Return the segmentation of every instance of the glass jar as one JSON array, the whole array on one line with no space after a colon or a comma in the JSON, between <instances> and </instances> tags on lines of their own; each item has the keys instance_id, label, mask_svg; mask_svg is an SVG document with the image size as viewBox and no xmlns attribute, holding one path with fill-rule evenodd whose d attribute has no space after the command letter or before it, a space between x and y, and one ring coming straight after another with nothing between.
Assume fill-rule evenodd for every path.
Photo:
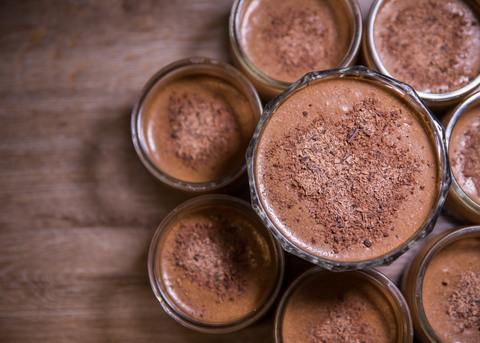
<instances>
[{"instance_id":1,"label":"glass jar","mask_svg":"<svg viewBox=\"0 0 480 343\"><path fill-rule=\"evenodd\" d=\"M202 57L192 57L175 62L165 67L155 74L144 86L137 99L132 112L131 125L132 138L138 156L150 173L158 180L169 186L182 191L202 193L214 191L237 184L246 169L244 154L249 141L262 112L261 102L254 88L247 78L235 68L223 62L214 59Z\"/></svg>"},{"instance_id":2,"label":"glass jar","mask_svg":"<svg viewBox=\"0 0 480 343\"><path fill-rule=\"evenodd\" d=\"M378 50L375 44L375 36L374 31L377 19L383 8L395 2L394 0L376 0L370 9L363 36L362 55L365 65L377 71L382 74L393 77L391 73L386 68L379 55ZM472 81L461 88L443 93L438 93L422 91L417 90L418 95L425 103L431 109L437 113L441 114L446 110L459 103L480 85L480 75L477 75ZM471 7L480 19L480 6L478 1L467 1L466 5ZM420 2L414 1L411 6L418 7ZM444 54L444 52L438 48L438 54ZM440 22L443 23L448 19L441 18ZM396 1L401 4L407 3L403 1ZM451 8L456 8L456 3ZM397 10L396 15L399 15ZM400 80L404 82L407 80Z\"/></svg>"},{"instance_id":3,"label":"glass jar","mask_svg":"<svg viewBox=\"0 0 480 343\"><path fill-rule=\"evenodd\" d=\"M248 77L264 100L268 101L289 87L292 83L268 75L252 62L245 52L245 48L242 44L242 32L241 27L246 16L250 16L252 11L250 7L258 7L262 1L254 0L236 0L233 5L231 12L229 23L230 51L235 65ZM362 33L362 20L360 8L356 0L338 0L336 1L326 1L334 7L337 6L339 11L343 13L340 17L344 27L348 24L351 32L349 32L350 42L346 54L337 65L332 66L331 68L340 68L354 65L358 56ZM298 44L298 37L294 41ZM300 4L294 3L294 7Z\"/></svg>"},{"instance_id":4,"label":"glass jar","mask_svg":"<svg viewBox=\"0 0 480 343\"><path fill-rule=\"evenodd\" d=\"M425 106L411 87L364 67L352 67L342 69L308 73L279 96L267 104L247 151L247 161L250 190L253 208L286 251L327 269L341 271L388 265L432 231L443 206L450 184L450 173L446 151L443 127ZM406 137L423 130L423 141L404 141L407 150L417 145L423 151L424 145L430 145L430 156L436 169L430 171L432 179L421 179L433 183L425 187L420 185L420 194L409 210L404 210L401 219L397 219L395 225L405 225L405 232L386 227L376 246L371 240L362 238L363 233L356 228L344 230L346 226L366 219L370 215L380 216L383 211L387 222L391 218L381 206L375 213L369 213L355 204L344 210L357 216L350 221L332 217L336 212L314 212L326 206L338 195L350 191L339 187L338 177L332 176L329 168L335 164L358 168L356 152L344 154L337 146L344 145L346 150L363 143L353 141L360 130L345 129L345 141L339 141L339 137L321 136L331 132L327 126L311 137L305 134L314 121L328 121L323 118L328 111L345 118L335 124L339 127L350 124L344 123L351 108L352 98L370 94L370 86L387 100L391 97L402 111L410 111L417 122L408 119L398 123L401 127ZM296 148L297 141L317 145L317 141L324 145L313 146L308 150L317 152L311 156L306 156L296 161L297 151L289 151ZM360 171L356 176L360 180L374 181L379 172ZM321 177L326 181L312 190L307 182ZM433 165L421 158L415 163L422 163L425 174ZM362 139L366 142L375 136L364 127ZM418 211L417 206L423 208L414 225L411 213ZM364 163L378 159L380 163L385 157L381 153L368 160L363 159ZM359 183L347 182L345 187L358 188ZM297 176L305 172L309 177L304 180L297 180ZM391 131L381 132L387 142ZM350 233L355 231L359 232L348 241ZM336 144L325 145L327 138ZM361 107L369 102L366 100L357 105ZM393 191L390 196L395 197L399 191ZM369 154L368 149L357 154ZM388 243L390 235L394 243ZM281 159L290 161L287 165ZM367 87L365 92L361 87Z\"/></svg>"},{"instance_id":5,"label":"glass jar","mask_svg":"<svg viewBox=\"0 0 480 343\"><path fill-rule=\"evenodd\" d=\"M453 229L440 235L429 242L420 251L406 270L402 280L401 288L410 309L416 338L425 343L433 342L440 343L452 341L458 341L467 342L467 337L445 337L444 334L449 335L457 334L462 328L453 320L449 316L445 300L448 300L449 294L454 292L453 288L460 280L455 274L460 271L464 270L464 265L473 264L473 268L480 266L480 227L472 226ZM477 338L471 336L469 342L477 342L480 335L476 327L472 331L476 330ZM471 258L476 253L476 260ZM467 257L468 261L461 261Z\"/></svg>"},{"instance_id":6,"label":"glass jar","mask_svg":"<svg viewBox=\"0 0 480 343\"><path fill-rule=\"evenodd\" d=\"M456 166L452 167L452 185L448 194L446 202L446 209L453 215L471 223L480 224L480 204L473 196L469 196L460 185L456 175ZM452 158L452 143L459 139L463 139L464 131L472 127L471 122L467 122L467 115L474 114L470 111L477 108L478 117L480 117L480 91L469 97L454 109L450 116L444 118L447 120L446 125L446 142L449 153L451 166L453 165ZM477 126L476 130L480 130L480 126ZM462 122L461 126L456 124ZM459 144L464 144L464 142L459 142ZM456 128L461 131L457 132Z\"/></svg>"},{"instance_id":7,"label":"glass jar","mask_svg":"<svg viewBox=\"0 0 480 343\"><path fill-rule=\"evenodd\" d=\"M185 202L173 210L161 223L155 233L150 246L148 257L148 269L151 287L164 310L175 320L186 327L203 333L225 333L235 331L245 327L260 319L271 307L279 292L283 280L284 270L284 252L247 203L234 197L223 195L203 195Z\"/></svg>"},{"instance_id":8,"label":"glass jar","mask_svg":"<svg viewBox=\"0 0 480 343\"><path fill-rule=\"evenodd\" d=\"M413 327L409 309L404 298L394 283L381 273L374 269L341 273L335 273L316 267L306 272L296 279L283 295L276 312L274 333L276 343L287 343L299 341L306 341L306 336L310 336L319 342L340 341L360 341L364 338L375 336L378 341L387 342L405 343L413 341Z\"/></svg>"}]
</instances>

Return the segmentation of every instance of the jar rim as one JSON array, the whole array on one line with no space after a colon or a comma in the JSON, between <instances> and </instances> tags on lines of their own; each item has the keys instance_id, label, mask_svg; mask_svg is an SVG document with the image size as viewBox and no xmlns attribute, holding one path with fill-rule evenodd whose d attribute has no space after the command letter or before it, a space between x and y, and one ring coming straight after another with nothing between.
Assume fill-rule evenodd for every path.
<instances>
[{"instance_id":1,"label":"jar rim","mask_svg":"<svg viewBox=\"0 0 480 343\"><path fill-rule=\"evenodd\" d=\"M242 47L240 40L239 26L241 22L241 11L248 0L235 0L231 10L229 21L229 36L232 50L237 57L243 68L259 82L280 92L292 85L292 82L281 81L267 75L257 68L250 60ZM336 68L340 68L350 66L355 60L358 54L362 37L362 30L363 22L360 7L357 0L340 0L345 4L352 17L353 33L349 48L345 56Z\"/></svg>"},{"instance_id":2,"label":"jar rim","mask_svg":"<svg viewBox=\"0 0 480 343\"><path fill-rule=\"evenodd\" d=\"M406 300L398 288L389 278L379 271L372 268L373 269L349 271L345 273L357 275L373 283L380 291L383 290L397 318L399 341L405 343L413 341L414 334L412 321L409 309ZM279 303L275 314L274 325L274 330L275 342L279 343L283 343L282 332L283 321L289 302L299 289L308 282L313 279L332 272L320 267L312 267L296 278L284 293Z\"/></svg>"},{"instance_id":3,"label":"jar rim","mask_svg":"<svg viewBox=\"0 0 480 343\"><path fill-rule=\"evenodd\" d=\"M414 276L414 287L413 289L416 295L413 302L414 309L411 309L419 319L421 327L430 340L434 342L443 342L441 340L431 326L426 315L423 303L423 283L426 272L430 264L440 251L448 245L454 242L472 235L480 235L480 226L467 226L463 227L457 228L448 231L444 234L439 236L432 246L428 248L421 260L418 268Z\"/></svg>"},{"instance_id":4,"label":"jar rim","mask_svg":"<svg viewBox=\"0 0 480 343\"><path fill-rule=\"evenodd\" d=\"M374 36L374 27L376 18L381 6L386 2L391 0L376 0L371 7L368 15L364 34L365 36L365 49L368 55L367 58L372 64L373 68L385 75L393 78L393 77L384 66L379 56L375 45ZM446 103L464 97L474 90L478 86L480 85L480 73L473 81L463 87L453 91L444 93L429 93L421 91L416 91L420 97L422 99L432 104L437 104Z\"/></svg>"},{"instance_id":5,"label":"jar rim","mask_svg":"<svg viewBox=\"0 0 480 343\"><path fill-rule=\"evenodd\" d=\"M447 156L449 156L450 142L451 137L456 124L460 117L471 108L476 106L480 106L480 91L471 95L457 106L453 111L448 119L448 122L445 128L445 136L446 142ZM480 204L474 201L462 188L459 184L452 170L451 176L452 180L451 189L454 193L457 198L468 208L476 213L480 214Z\"/></svg>"},{"instance_id":6,"label":"jar rim","mask_svg":"<svg viewBox=\"0 0 480 343\"><path fill-rule=\"evenodd\" d=\"M162 68L151 77L143 87L136 100L131 115L131 131L134 147L141 161L147 169L155 178L173 188L189 192L195 192L199 193L213 191L220 189L230 184L241 177L246 172L246 162L244 159L241 164L233 170L220 178L214 180L203 182L191 182L178 179L164 171L154 163L147 152L143 129L141 122L144 104L151 91L155 89L162 81L167 76L183 68L191 69L192 74L200 74L204 71L211 71L218 72L220 77L230 78L229 82L240 90L250 102L255 120L258 121L262 112L262 103L255 89L249 80L239 71L234 67L217 59L204 57L191 57L176 61Z\"/></svg>"},{"instance_id":7,"label":"jar rim","mask_svg":"<svg viewBox=\"0 0 480 343\"><path fill-rule=\"evenodd\" d=\"M202 195L186 201L178 206L167 215L162 221L156 230L151 242L148 255L148 270L150 285L157 299L167 314L179 323L188 328L199 332L216 334L236 331L249 325L261 318L270 309L279 293L283 281L285 265L285 257L283 251L278 243L258 218L248 202L228 195L215 194L213 195ZM186 213L212 205L225 206L230 207L243 212L253 220L258 221L258 228L264 229L266 236L270 240L276 260L276 268L274 280L269 291L258 307L243 317L237 319L226 323L218 324L203 323L188 317L182 313L168 300L169 298L162 289L162 278L157 274L158 266L158 255L160 246L176 220Z\"/></svg>"},{"instance_id":8,"label":"jar rim","mask_svg":"<svg viewBox=\"0 0 480 343\"><path fill-rule=\"evenodd\" d=\"M330 270L340 271L362 269L385 265L389 265L432 231L445 201L451 183L449 163L446 152L444 129L438 119L434 117L415 92L412 87L363 66L357 66L347 68L308 73L282 93L267 104L247 150L247 170L249 178L250 193L254 209L267 227L274 235L286 251L306 260ZM433 146L435 150L438 163L438 187L434 204L422 224L408 240L383 255L366 260L346 262L332 260L315 255L301 248L288 239L284 233L274 224L265 208L257 183L256 166L258 142L269 119L283 103L293 94L315 82L331 78L349 78L375 82L386 87L409 100L411 104L422 116L431 133Z\"/></svg>"}]
</instances>

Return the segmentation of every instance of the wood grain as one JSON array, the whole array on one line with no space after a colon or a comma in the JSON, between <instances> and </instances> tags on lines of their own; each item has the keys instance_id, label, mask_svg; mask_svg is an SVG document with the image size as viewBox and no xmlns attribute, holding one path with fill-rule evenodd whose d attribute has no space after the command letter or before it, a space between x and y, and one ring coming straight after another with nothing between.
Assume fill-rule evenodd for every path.
<instances>
[{"instance_id":1,"label":"wood grain","mask_svg":"<svg viewBox=\"0 0 480 343\"><path fill-rule=\"evenodd\" d=\"M231 334L214 336L202 334L183 328L164 312L150 288L147 272L147 256L150 239L161 220L176 206L190 197L160 185L150 176L137 157L130 137L130 112L136 97L144 83L160 68L178 59L198 55L213 57L229 62L227 22L232 1L213 0L153 1L30 1L0 1L0 342L11 342L269 342L273 340L273 311L257 324ZM287 277L283 288L296 276L311 265L290 255L287 259ZM381 269L396 282L417 248L391 265ZM443 216L436 228L437 233L457 225ZM236 196L248 199L246 186ZM361 2L365 14L371 1L365 0Z\"/></svg>"}]
</instances>

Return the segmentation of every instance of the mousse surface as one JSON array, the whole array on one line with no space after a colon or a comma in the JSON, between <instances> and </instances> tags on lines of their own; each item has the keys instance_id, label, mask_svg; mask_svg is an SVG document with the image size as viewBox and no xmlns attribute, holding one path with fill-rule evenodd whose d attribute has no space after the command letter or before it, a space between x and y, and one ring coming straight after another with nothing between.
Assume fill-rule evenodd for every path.
<instances>
[{"instance_id":1,"label":"mousse surface","mask_svg":"<svg viewBox=\"0 0 480 343\"><path fill-rule=\"evenodd\" d=\"M206 182L216 180L227 175L242 164L247 146L255 128L257 120L253 106L244 93L225 79L207 74L185 76L163 83L148 96L142 109L142 124L145 137L146 150L151 160L158 168L174 178L189 182Z\"/></svg>"},{"instance_id":2,"label":"mousse surface","mask_svg":"<svg viewBox=\"0 0 480 343\"><path fill-rule=\"evenodd\" d=\"M349 342L382 343L397 342L398 330L398 322L391 304L383 291L364 276L350 272L338 273L325 272L309 280L296 291L289 302L284 317L282 334L284 343L307 342L311 343L334 342Z\"/></svg>"},{"instance_id":3,"label":"mousse surface","mask_svg":"<svg viewBox=\"0 0 480 343\"><path fill-rule=\"evenodd\" d=\"M353 25L350 21L348 13L340 0L290 0L286 1L268 0L252 0L247 5L239 25L240 43L246 55L255 67L268 76L274 79L287 82L294 82L308 72L335 68L339 65L346 55L349 49L353 35Z\"/></svg>"},{"instance_id":4,"label":"mousse surface","mask_svg":"<svg viewBox=\"0 0 480 343\"><path fill-rule=\"evenodd\" d=\"M196 210L186 214L171 226L162 244L158 257L158 274L162 276L164 290L173 306L190 318L203 323L220 324L233 322L250 314L264 302L273 286L278 266L272 239L262 224L242 211L226 206L219 205Z\"/></svg>"},{"instance_id":5,"label":"mousse surface","mask_svg":"<svg viewBox=\"0 0 480 343\"><path fill-rule=\"evenodd\" d=\"M379 11L374 26L374 36L375 46L380 59L387 70L393 77L412 86L415 90L435 94L450 92L466 86L480 74L480 18L478 5L470 7L469 2L458 0L387 0Z\"/></svg>"},{"instance_id":6,"label":"mousse surface","mask_svg":"<svg viewBox=\"0 0 480 343\"><path fill-rule=\"evenodd\" d=\"M450 244L443 248L431 262L425 274L422 291L423 304L426 316L432 328L445 343L469 343L480 342L480 236L466 237Z\"/></svg>"},{"instance_id":7,"label":"mousse surface","mask_svg":"<svg viewBox=\"0 0 480 343\"><path fill-rule=\"evenodd\" d=\"M389 252L405 242L419 229L427 218L437 195L438 167L431 134L416 110L386 88L367 81L348 78L337 78L314 83L289 97L275 112L266 125L259 140L255 160L255 175L262 203L269 217L286 238L300 249L322 258L339 261L362 261L375 258Z\"/></svg>"}]
</instances>

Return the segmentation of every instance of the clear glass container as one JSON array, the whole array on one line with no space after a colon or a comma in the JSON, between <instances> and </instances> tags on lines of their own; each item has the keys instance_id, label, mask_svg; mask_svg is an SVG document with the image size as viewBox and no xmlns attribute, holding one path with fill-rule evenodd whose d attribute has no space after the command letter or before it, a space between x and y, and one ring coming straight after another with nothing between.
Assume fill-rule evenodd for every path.
<instances>
[{"instance_id":1,"label":"clear glass container","mask_svg":"<svg viewBox=\"0 0 480 343\"><path fill-rule=\"evenodd\" d=\"M309 73L292 85L287 90L267 104L247 151L247 166L250 190L253 208L286 251L306 260L330 270L339 271L362 269L378 266L388 265L412 247L432 231L443 206L451 182L449 165L445 145L445 136L443 127L427 108L412 88L407 85L362 66L348 68ZM431 137L433 149L438 163L436 192L433 205L421 224L408 239L387 253L375 258L348 262L328 259L315 255L300 247L289 239L271 218L262 198L260 187L257 180L256 169L259 142L266 126L271 118L283 103L287 101L291 96L316 83L336 78L368 81L386 88L404 99L416 110L423 121Z\"/></svg>"},{"instance_id":2,"label":"clear glass container","mask_svg":"<svg viewBox=\"0 0 480 343\"><path fill-rule=\"evenodd\" d=\"M219 178L200 182L185 181L170 174L157 165L150 151L148 140L151 139L145 128L148 120L146 107L155 100L163 87L177 80L188 77L210 77L233 87L243 94L250 104L251 112L248 119L237 116L236 120L242 131L247 123L252 132L261 115L262 105L257 93L253 86L247 78L235 68L223 62L214 59L202 57L192 57L175 62L163 68L150 78L141 91L133 108L131 120L131 127L132 139L138 156L147 169L155 178L169 186L182 191L200 193L210 193L222 189L238 186L240 180L247 179L241 177L245 175L246 165L244 160L232 170ZM251 137L249 133L242 136L246 145ZM239 159L243 158L243 151ZM231 109L235 112L235 106Z\"/></svg>"},{"instance_id":3,"label":"clear glass container","mask_svg":"<svg viewBox=\"0 0 480 343\"><path fill-rule=\"evenodd\" d=\"M162 307L172 318L186 327L200 332L217 334L235 331L245 327L260 319L272 306L280 290L284 274L284 253L280 246L258 218L247 202L227 195L203 195L187 201L175 208L160 224L152 239L148 256L148 270L151 287ZM205 238L200 231L194 232L192 242L178 241L189 235L189 231L180 231L191 224L199 228L209 219L222 221L217 224L204 224L211 228L217 226L217 231L206 231ZM222 290L222 285L216 276L220 276L239 280L239 289L245 291L231 294ZM212 274L199 284L187 277L188 272L195 277ZM200 270L189 269L185 266L198 265L202 260L207 262ZM180 254L181 264L176 261L172 251ZM225 289L236 289L236 285L232 284ZM178 250L180 246L188 248L186 251Z\"/></svg>"},{"instance_id":4,"label":"clear glass container","mask_svg":"<svg viewBox=\"0 0 480 343\"><path fill-rule=\"evenodd\" d=\"M475 224L480 224L480 204L475 201L465 193L459 184L453 172L452 173L452 184L447 197L445 208L454 216ZM450 143L452 139L458 138L454 135L453 135L455 127L460 118L472 108L480 105L480 92L477 92L469 97L455 108L449 117L444 117L447 121L445 126L446 128L445 132L446 136L447 152L450 148Z\"/></svg>"},{"instance_id":5,"label":"clear glass container","mask_svg":"<svg viewBox=\"0 0 480 343\"><path fill-rule=\"evenodd\" d=\"M426 315L424 302L424 283L427 270L440 251L449 245L457 241L474 237L480 238L480 226L472 226L458 228L448 231L436 237L425 245L415 257L403 275L401 289L409 306L415 331L415 338L424 343L431 343L429 342L441 343L445 342L436 334ZM451 282L450 280L444 280L444 283Z\"/></svg>"},{"instance_id":6,"label":"clear glass container","mask_svg":"<svg viewBox=\"0 0 480 343\"><path fill-rule=\"evenodd\" d=\"M252 0L236 0L233 5L230 16L229 25L230 48L232 57L235 65L247 76L254 85L264 101L269 101L290 86L292 83L279 80L270 77L256 67L247 56L242 46L240 38L240 26L246 11ZM347 15L344 19L349 21L353 30L351 37L351 42L348 51L343 59L336 67L340 68L354 65L357 60L362 34L362 18L360 8L356 0L336 0L331 3L342 6Z\"/></svg>"},{"instance_id":7,"label":"clear glass container","mask_svg":"<svg viewBox=\"0 0 480 343\"><path fill-rule=\"evenodd\" d=\"M378 54L374 38L374 28L376 19L379 12L383 6L391 0L375 0L370 9L363 34L362 53L362 57L366 66L375 70L382 74L392 77L392 75L387 71ZM437 113L442 113L446 110L459 103L478 86L480 85L480 75L478 75L472 82L461 88L450 92L442 93L430 93L419 91L417 91L418 96L424 101L426 105ZM480 9L480 4L477 0L468 3Z\"/></svg>"},{"instance_id":8,"label":"clear glass container","mask_svg":"<svg viewBox=\"0 0 480 343\"><path fill-rule=\"evenodd\" d=\"M343 292L340 299L347 307L354 308L354 304L348 303L348 297L363 295L371 301L376 311L384 311L382 318L389 332L393 331L388 342L405 343L413 341L413 327L409 309L403 296L393 282L380 272L374 269L341 273L333 273L319 267L315 267L305 272L292 283L282 297L276 312L274 332L276 343L290 343L285 333L293 327L302 331L307 327L311 325L310 320L320 313L325 314L331 304L326 304L327 308L322 308L321 302L326 302L320 297L328 297L330 301L334 298L331 293ZM287 311L301 298L303 292L303 298L311 301L312 305L297 306L298 310L286 316ZM331 331L345 329L350 332L354 326L359 324L352 320L346 327L338 329L332 326ZM354 318L354 313L341 313L342 309L336 308L338 316ZM301 322L296 325L285 325L286 318L288 320L297 319ZM323 323L335 321L328 317ZM337 281L343 281L341 285L334 286ZM306 336L309 332L301 332L300 335ZM319 342L321 337L315 337ZM365 325L371 327L372 323ZM377 336L377 340L382 338Z\"/></svg>"}]
</instances>

